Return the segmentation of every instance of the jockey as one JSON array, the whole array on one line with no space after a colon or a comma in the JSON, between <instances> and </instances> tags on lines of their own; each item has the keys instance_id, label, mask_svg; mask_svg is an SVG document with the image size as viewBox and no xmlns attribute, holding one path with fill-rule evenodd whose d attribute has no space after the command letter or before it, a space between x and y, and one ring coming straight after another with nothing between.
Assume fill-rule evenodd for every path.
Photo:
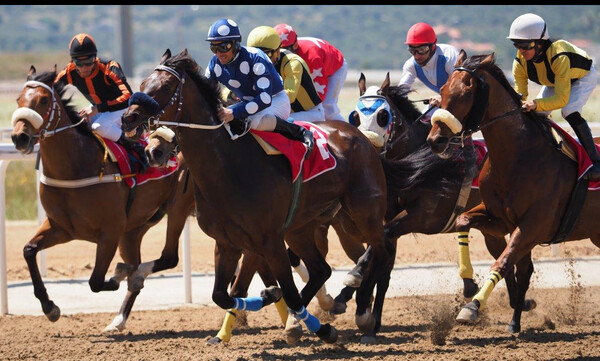
<instances>
[{"instance_id":1,"label":"jockey","mask_svg":"<svg viewBox=\"0 0 600 361\"><path fill-rule=\"evenodd\" d=\"M250 47L255 47L263 50L270 59L283 80L284 89L288 96L291 104L292 114L291 119L301 121L313 122L316 121L325 121L325 116L322 101L317 92L307 64L300 56L289 51L281 48L281 41L279 35L275 29L269 26L260 26L253 29L249 34L247 44Z\"/></svg>"},{"instance_id":2,"label":"jockey","mask_svg":"<svg viewBox=\"0 0 600 361\"><path fill-rule=\"evenodd\" d=\"M405 45L408 44L408 51L413 55L403 64L403 74L398 85L400 86L405 85L410 88L417 79L437 94L429 100L429 106L423 110L431 115L439 105L441 100L440 89L446 82L453 71L458 55L458 51L454 46L446 44L437 44L437 37L433 28L427 23L419 22L410 27L407 33Z\"/></svg>"},{"instance_id":3,"label":"jockey","mask_svg":"<svg viewBox=\"0 0 600 361\"><path fill-rule=\"evenodd\" d=\"M145 153L143 145L126 137L121 128L121 116L128 107L128 102L132 94L132 90L123 72L119 63L113 60L106 60L98 58L96 45L92 36L82 33L73 36L69 46L71 61L56 77L55 83L71 84L76 87L91 104L78 113L90 123L92 131L102 137L119 143L129 150L136 152L140 160L140 172L144 172L149 165L148 159Z\"/></svg>"},{"instance_id":4,"label":"jockey","mask_svg":"<svg viewBox=\"0 0 600 361\"><path fill-rule=\"evenodd\" d=\"M568 121L591 160L593 165L586 174L586 178L595 180L600 178L600 157L587 122L581 115L582 109L599 81L591 58L585 51L565 40L550 40L545 20L533 13L527 13L516 18L511 25L508 37L517 49L517 55L514 61L512 70L515 81L516 91L522 95L522 108L526 111L536 111L545 113L549 115L552 110L561 109L561 115ZM543 86L536 99L527 100L528 96L528 79Z\"/></svg>"},{"instance_id":5,"label":"jockey","mask_svg":"<svg viewBox=\"0 0 600 361\"><path fill-rule=\"evenodd\" d=\"M278 33L282 42L281 46L303 58L309 67L316 88L322 100L325 113L325 119L347 121L340 113L340 110L337 104L340 92L346 80L348 66L342 52L325 40L312 37L302 37L298 38L296 32L291 25L281 23L273 27Z\"/></svg>"},{"instance_id":6,"label":"jockey","mask_svg":"<svg viewBox=\"0 0 600 361\"><path fill-rule=\"evenodd\" d=\"M289 98L283 88L283 82L272 63L263 51L256 48L241 46L242 38L237 23L230 19L219 19L209 27L206 41L210 41L210 49L215 54L210 60L205 72L205 76L224 85L234 93L241 101L227 107L221 108L218 114L220 121L227 123L235 119L249 121L251 129L277 132L290 139L304 142L308 150L306 157L312 151L314 140L312 133L299 125L287 121L291 111Z\"/></svg>"}]
</instances>

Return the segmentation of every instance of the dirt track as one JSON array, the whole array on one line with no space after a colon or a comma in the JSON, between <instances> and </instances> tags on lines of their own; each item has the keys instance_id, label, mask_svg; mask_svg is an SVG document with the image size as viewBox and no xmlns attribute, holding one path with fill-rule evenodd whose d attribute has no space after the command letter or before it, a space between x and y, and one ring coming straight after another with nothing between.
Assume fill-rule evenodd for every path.
<instances>
[{"instance_id":1,"label":"dirt track","mask_svg":"<svg viewBox=\"0 0 600 361\"><path fill-rule=\"evenodd\" d=\"M335 345L322 344L315 335L305 335L297 346L287 346L280 319L273 307L247 315L247 325L236 328L229 344L207 345L206 340L215 335L221 324L224 311L216 307L193 306L163 311L133 311L125 331L119 334L103 334L102 329L113 320L114 313L64 315L56 324L41 316L0 316L0 360L293 360L500 360L587 360L600 359L600 288L583 288L578 282L578 274L568 274L570 281L570 288L549 290L531 289L527 297L537 300L538 308L523 315L520 335L511 335L504 330L511 316L503 281L495 289L486 309L474 326L454 325L454 317L464 301L460 295L404 297L386 300L382 327L377 345L360 345L360 334L354 323L354 302L350 301L348 312L334 318L319 311L315 302L308 307L323 321L329 322L338 329L340 337ZM420 262L455 262L456 241L453 235L428 236L408 235L400 239L397 264ZM47 250L48 278L90 277L93 262L94 246L79 240ZM21 252L26 241L33 233L35 226L30 223L11 223L7 228L9 281L28 278ZM192 223L192 268L193 272L212 271L212 241L201 234L196 225ZM600 252L588 240L559 246L557 257L599 256ZM160 253L164 228L162 223L144 240L143 257L146 261ZM348 264L333 233L328 261L336 268ZM491 260L479 235L475 233L471 241L472 260ZM553 257L551 248L538 247L534 251L534 258ZM181 265L173 272L181 272Z\"/></svg>"}]
</instances>

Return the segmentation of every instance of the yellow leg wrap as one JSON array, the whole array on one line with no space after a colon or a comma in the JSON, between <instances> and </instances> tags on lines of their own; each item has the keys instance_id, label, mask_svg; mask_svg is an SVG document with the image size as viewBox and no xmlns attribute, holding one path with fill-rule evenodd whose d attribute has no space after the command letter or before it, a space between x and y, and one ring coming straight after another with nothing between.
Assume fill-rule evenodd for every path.
<instances>
[{"instance_id":1,"label":"yellow leg wrap","mask_svg":"<svg viewBox=\"0 0 600 361\"><path fill-rule=\"evenodd\" d=\"M458 237L459 264L459 273L460 277L464 279L466 278L473 279L473 269L470 258L469 249L469 243L468 232L459 232Z\"/></svg>"},{"instance_id":2,"label":"yellow leg wrap","mask_svg":"<svg viewBox=\"0 0 600 361\"><path fill-rule=\"evenodd\" d=\"M490 271L488 277L483 286L480 290L473 298L478 300L480 304L479 310L483 310L490 295L497 283L501 281L503 277L499 273L495 271Z\"/></svg>"},{"instance_id":3,"label":"yellow leg wrap","mask_svg":"<svg viewBox=\"0 0 600 361\"><path fill-rule=\"evenodd\" d=\"M287 305L283 298L283 296L279 301L275 302L275 305L284 326L286 325L286 323L288 316L288 310Z\"/></svg>"},{"instance_id":4,"label":"yellow leg wrap","mask_svg":"<svg viewBox=\"0 0 600 361\"><path fill-rule=\"evenodd\" d=\"M217 337L224 342L229 342L232 335L232 331L235 323L236 317L236 309L230 309L226 311L226 315L221 328L216 337Z\"/></svg>"}]
</instances>

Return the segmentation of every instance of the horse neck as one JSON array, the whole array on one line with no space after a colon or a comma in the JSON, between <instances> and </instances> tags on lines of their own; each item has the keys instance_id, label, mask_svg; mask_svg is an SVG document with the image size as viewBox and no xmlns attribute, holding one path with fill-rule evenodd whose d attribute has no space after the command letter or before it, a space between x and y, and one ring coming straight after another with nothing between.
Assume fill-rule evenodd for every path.
<instances>
[{"instance_id":1,"label":"horse neck","mask_svg":"<svg viewBox=\"0 0 600 361\"><path fill-rule=\"evenodd\" d=\"M92 137L88 137L81 134L73 127L45 137L39 141L40 146L39 150L43 168L44 174L49 177L59 179L78 179L98 174L100 164L100 148ZM58 100L58 111L54 114L53 124L48 131L64 128L72 124L62 103Z\"/></svg>"},{"instance_id":2,"label":"horse neck","mask_svg":"<svg viewBox=\"0 0 600 361\"><path fill-rule=\"evenodd\" d=\"M389 139L392 143L392 147L388 153L387 159L398 159L406 157L409 154L414 152L426 144L427 135L428 135L432 125L429 125L416 120L406 126L408 127L404 132L396 134L393 139Z\"/></svg>"},{"instance_id":3,"label":"horse neck","mask_svg":"<svg viewBox=\"0 0 600 361\"><path fill-rule=\"evenodd\" d=\"M538 126L532 119L528 119L527 115L521 111L513 112L520 109L520 104L516 104L508 91L499 82L495 80L489 82L490 88L488 111L486 113L481 123L480 128L482 134L486 142L490 158L500 157L505 160L513 161L524 154L534 152L538 152L544 147L540 145L540 139L544 143L551 143L545 142Z\"/></svg>"}]
</instances>

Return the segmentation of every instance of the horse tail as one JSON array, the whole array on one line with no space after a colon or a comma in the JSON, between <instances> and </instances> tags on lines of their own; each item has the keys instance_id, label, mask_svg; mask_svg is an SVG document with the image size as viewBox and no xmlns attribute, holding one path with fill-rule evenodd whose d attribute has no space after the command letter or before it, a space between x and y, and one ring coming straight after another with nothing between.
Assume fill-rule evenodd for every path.
<instances>
[{"instance_id":1,"label":"horse tail","mask_svg":"<svg viewBox=\"0 0 600 361\"><path fill-rule=\"evenodd\" d=\"M386 179L389 195L401 197L408 192L422 192L427 191L436 192L448 197L452 195L455 186L461 186L466 175L472 174L472 167L476 165L471 160L467 161L460 158L443 159L434 154L426 144L419 148L405 157L398 160L390 160L380 156Z\"/></svg>"}]
</instances>

